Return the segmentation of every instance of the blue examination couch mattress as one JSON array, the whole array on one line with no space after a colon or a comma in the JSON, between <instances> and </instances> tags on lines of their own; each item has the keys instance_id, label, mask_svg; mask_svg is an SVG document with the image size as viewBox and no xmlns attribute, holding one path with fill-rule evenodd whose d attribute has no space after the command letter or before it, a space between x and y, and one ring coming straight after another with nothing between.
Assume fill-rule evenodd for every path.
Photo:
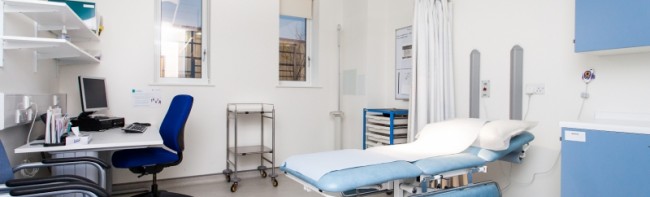
<instances>
[{"instance_id":1,"label":"blue examination couch mattress","mask_svg":"<svg viewBox=\"0 0 650 197\"><path fill-rule=\"evenodd\" d=\"M413 164L422 170L423 174L430 175L434 175L455 170L464 169L485 165L486 161L475 155L470 153L459 153L457 154L440 156L428 158L416 161Z\"/></svg>"},{"instance_id":2,"label":"blue examination couch mattress","mask_svg":"<svg viewBox=\"0 0 650 197\"><path fill-rule=\"evenodd\" d=\"M392 162L352 168L334 171L327 173L318 180L314 180L288 168L281 166L280 169L310 184L323 191L332 192L342 192L358 188L362 186L366 186L378 184L401 179L414 178L422 174L422 171L411 163L404 161L395 161Z\"/></svg>"}]
</instances>

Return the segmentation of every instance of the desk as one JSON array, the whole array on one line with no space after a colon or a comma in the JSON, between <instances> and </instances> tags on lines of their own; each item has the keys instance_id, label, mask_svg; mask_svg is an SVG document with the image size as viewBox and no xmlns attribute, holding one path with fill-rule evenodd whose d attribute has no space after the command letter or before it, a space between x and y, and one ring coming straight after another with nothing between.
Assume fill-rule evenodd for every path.
<instances>
[{"instance_id":1,"label":"desk","mask_svg":"<svg viewBox=\"0 0 650 197\"><path fill-rule=\"evenodd\" d=\"M91 135L92 139L89 144L66 146L57 146L45 147L41 144L37 145L32 145L26 144L15 149L14 151L16 154L21 153L31 153L44 152L57 153L72 152L95 151L108 151L130 149L134 149L150 147L163 147L163 141L159 133L159 126L151 126L143 133L126 133L120 128L111 129L101 132L80 132L82 133Z\"/></svg>"},{"instance_id":2,"label":"desk","mask_svg":"<svg viewBox=\"0 0 650 197\"><path fill-rule=\"evenodd\" d=\"M143 133L127 133L119 128L110 129L102 132L82 132L80 133L92 135L92 139L89 144L64 146L57 146L45 147L41 144L35 145L29 145L35 143L26 144L13 150L16 154L21 153L34 153L47 152L52 153L55 158L67 157L90 156L99 157L97 152L104 151L111 151L129 149L134 149L152 147L163 147L163 141L160 135L158 126L151 126ZM75 167L69 168L62 168L54 169L53 174L72 174L81 175L92 180L97 181L99 177L97 177L97 169L91 168L86 170L85 167L79 167L84 170L75 169ZM111 192L111 171L109 168L108 175L105 181L107 191ZM110 153L103 160L110 160Z\"/></svg>"}]
</instances>

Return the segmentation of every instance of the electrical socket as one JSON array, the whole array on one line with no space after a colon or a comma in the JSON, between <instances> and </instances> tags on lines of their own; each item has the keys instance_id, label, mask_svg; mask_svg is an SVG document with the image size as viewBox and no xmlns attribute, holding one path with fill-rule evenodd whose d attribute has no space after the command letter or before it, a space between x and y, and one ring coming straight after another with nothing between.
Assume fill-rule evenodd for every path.
<instances>
[{"instance_id":1,"label":"electrical socket","mask_svg":"<svg viewBox=\"0 0 650 197\"><path fill-rule=\"evenodd\" d=\"M480 89L481 93L481 98L489 98L490 96L490 81L488 80L483 80L482 82L481 80L481 85Z\"/></svg>"},{"instance_id":2,"label":"electrical socket","mask_svg":"<svg viewBox=\"0 0 650 197\"><path fill-rule=\"evenodd\" d=\"M537 95L544 95L545 93L545 85L543 84L527 84L526 89L526 94Z\"/></svg>"},{"instance_id":3,"label":"electrical socket","mask_svg":"<svg viewBox=\"0 0 650 197\"><path fill-rule=\"evenodd\" d=\"M31 107L31 100L30 96L25 95L24 97L23 95L23 100L22 104L23 109L27 109Z\"/></svg>"},{"instance_id":4,"label":"electrical socket","mask_svg":"<svg viewBox=\"0 0 650 197\"><path fill-rule=\"evenodd\" d=\"M64 114L67 107L67 94L33 94L29 95L23 94L8 94L0 91L0 132L5 129L25 124L29 124L34 120L34 116L44 113L48 106L56 105L62 108Z\"/></svg>"},{"instance_id":5,"label":"electrical socket","mask_svg":"<svg viewBox=\"0 0 650 197\"><path fill-rule=\"evenodd\" d=\"M54 106L58 106L59 104L59 99L57 95L53 95L52 98L52 105Z\"/></svg>"},{"instance_id":6,"label":"electrical socket","mask_svg":"<svg viewBox=\"0 0 650 197\"><path fill-rule=\"evenodd\" d=\"M15 118L15 122L16 124L20 124L22 121L21 122L22 117L22 114L20 109L18 109L17 111L16 109Z\"/></svg>"},{"instance_id":7,"label":"electrical socket","mask_svg":"<svg viewBox=\"0 0 650 197\"><path fill-rule=\"evenodd\" d=\"M15 114L16 118L15 123L17 124L26 123L31 120L30 114L29 110L19 109L17 109ZM33 112L31 112L32 117L33 116Z\"/></svg>"}]
</instances>

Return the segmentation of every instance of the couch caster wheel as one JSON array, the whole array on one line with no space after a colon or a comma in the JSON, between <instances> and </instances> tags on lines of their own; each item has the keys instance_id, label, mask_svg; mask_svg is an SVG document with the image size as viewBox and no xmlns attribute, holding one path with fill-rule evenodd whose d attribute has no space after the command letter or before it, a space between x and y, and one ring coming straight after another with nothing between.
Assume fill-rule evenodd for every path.
<instances>
[{"instance_id":1,"label":"couch caster wheel","mask_svg":"<svg viewBox=\"0 0 650 197\"><path fill-rule=\"evenodd\" d=\"M278 179L273 178L272 181L272 185L275 187L277 187L279 184L277 180Z\"/></svg>"},{"instance_id":2,"label":"couch caster wheel","mask_svg":"<svg viewBox=\"0 0 650 197\"><path fill-rule=\"evenodd\" d=\"M230 191L234 193L235 192L237 191L238 183L234 183L234 185L233 183L230 189Z\"/></svg>"}]
</instances>

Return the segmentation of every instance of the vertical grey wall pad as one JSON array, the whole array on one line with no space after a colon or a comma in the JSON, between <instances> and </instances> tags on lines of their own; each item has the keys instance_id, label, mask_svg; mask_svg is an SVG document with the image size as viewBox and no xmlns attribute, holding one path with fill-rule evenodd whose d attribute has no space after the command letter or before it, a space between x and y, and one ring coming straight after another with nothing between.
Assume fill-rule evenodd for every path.
<instances>
[{"instance_id":1,"label":"vertical grey wall pad","mask_svg":"<svg viewBox=\"0 0 650 197\"><path fill-rule=\"evenodd\" d=\"M469 112L470 118L479 118L480 116L480 59L480 52L476 49L471 52L470 57L470 104L470 114Z\"/></svg>"},{"instance_id":2,"label":"vertical grey wall pad","mask_svg":"<svg viewBox=\"0 0 650 197\"><path fill-rule=\"evenodd\" d=\"M522 120L523 96L523 48L516 44L511 51L510 87L510 119L515 120Z\"/></svg>"}]
</instances>

